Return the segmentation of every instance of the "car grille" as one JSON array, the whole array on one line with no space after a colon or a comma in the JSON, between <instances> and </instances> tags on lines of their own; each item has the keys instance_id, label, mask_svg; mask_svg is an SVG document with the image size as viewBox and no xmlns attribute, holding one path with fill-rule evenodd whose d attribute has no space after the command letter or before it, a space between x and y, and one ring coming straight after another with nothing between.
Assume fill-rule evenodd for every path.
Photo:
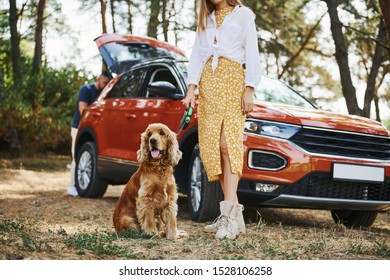
<instances>
[{"instance_id":1,"label":"car grille","mask_svg":"<svg viewBox=\"0 0 390 280\"><path fill-rule=\"evenodd\" d=\"M278 191L279 193L284 194L304 196L312 197L344 199L363 200L386 201L390 201L390 178L387 177L384 184L347 182L341 181L334 181L330 173L313 172L296 183L285 187Z\"/></svg>"},{"instance_id":2,"label":"car grille","mask_svg":"<svg viewBox=\"0 0 390 280\"><path fill-rule=\"evenodd\" d=\"M305 127L301 129L297 134L290 138L291 141L308 152L320 154L342 156L356 158L384 160L390 160L390 137L384 137L360 134L355 133L341 132L330 130L314 129Z\"/></svg>"},{"instance_id":3,"label":"car grille","mask_svg":"<svg viewBox=\"0 0 390 280\"><path fill-rule=\"evenodd\" d=\"M274 171L279 170L283 168L287 165L287 160L283 157L280 155L271 152L256 150L251 150L249 153L248 161L249 165L249 167L255 169L270 170Z\"/></svg>"}]
</instances>

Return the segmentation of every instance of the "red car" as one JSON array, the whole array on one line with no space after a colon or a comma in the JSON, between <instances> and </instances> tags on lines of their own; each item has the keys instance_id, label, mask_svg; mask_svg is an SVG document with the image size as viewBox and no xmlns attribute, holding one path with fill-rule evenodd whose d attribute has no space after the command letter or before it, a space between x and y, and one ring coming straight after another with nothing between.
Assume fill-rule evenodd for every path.
<instances>
[{"instance_id":1,"label":"red car","mask_svg":"<svg viewBox=\"0 0 390 280\"><path fill-rule=\"evenodd\" d=\"M357 116L345 115L319 110L290 87L277 80L264 77L255 94L255 110L247 116L243 146L245 151L243 175L239 185L238 196L243 204L262 207L278 207L326 209L330 210L335 221L350 226L372 226L378 212L390 210L390 133L378 122ZM76 143L76 187L80 196L96 198L103 196L108 185L125 184L138 167L136 152L140 145L140 135L150 123L160 122L165 124L173 131L179 131L179 126L184 110L181 102L186 92L186 58L183 52L175 46L150 38L105 34L95 40L105 63L114 77L93 104L83 112ZM179 190L188 195L189 212L194 221L213 220L218 214L218 203L223 197L217 182L208 182L199 154L196 107L188 128L180 132L178 139L183 156L175 172Z\"/></svg>"}]
</instances>

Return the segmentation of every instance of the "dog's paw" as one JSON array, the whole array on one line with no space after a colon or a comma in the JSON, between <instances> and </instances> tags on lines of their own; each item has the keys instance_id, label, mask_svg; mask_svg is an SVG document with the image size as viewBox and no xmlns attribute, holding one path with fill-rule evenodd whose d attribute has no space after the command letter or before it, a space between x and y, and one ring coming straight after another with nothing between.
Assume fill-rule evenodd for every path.
<instances>
[{"instance_id":1,"label":"dog's paw","mask_svg":"<svg viewBox=\"0 0 390 280\"><path fill-rule=\"evenodd\" d=\"M188 238L189 237L188 233L184 230L177 230L177 232L175 238L176 239Z\"/></svg>"}]
</instances>

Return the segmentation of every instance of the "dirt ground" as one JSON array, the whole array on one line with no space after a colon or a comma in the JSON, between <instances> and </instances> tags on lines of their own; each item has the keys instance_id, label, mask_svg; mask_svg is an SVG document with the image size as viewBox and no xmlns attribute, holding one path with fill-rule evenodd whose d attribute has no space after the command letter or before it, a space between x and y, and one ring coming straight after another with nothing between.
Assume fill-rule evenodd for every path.
<instances>
[{"instance_id":1,"label":"dirt ground","mask_svg":"<svg viewBox=\"0 0 390 280\"><path fill-rule=\"evenodd\" d=\"M245 214L248 232L246 236L240 236L235 240L214 240L213 235L201 232L205 224L192 222L189 218L187 210L187 200L185 196L179 196L179 209L178 224L180 229L188 231L189 239L169 240L164 238L142 234L127 233L119 235L115 233L112 224L112 216L115 203L124 186L110 186L103 199L84 199L68 196L66 192L69 180L69 174L66 168L67 156L49 160L41 159L21 162L0 159L0 259L361 259L386 260L390 259L390 213L380 213L373 227L366 229L348 229L343 226L334 224L328 211L284 209L246 209Z\"/></svg>"}]
</instances>

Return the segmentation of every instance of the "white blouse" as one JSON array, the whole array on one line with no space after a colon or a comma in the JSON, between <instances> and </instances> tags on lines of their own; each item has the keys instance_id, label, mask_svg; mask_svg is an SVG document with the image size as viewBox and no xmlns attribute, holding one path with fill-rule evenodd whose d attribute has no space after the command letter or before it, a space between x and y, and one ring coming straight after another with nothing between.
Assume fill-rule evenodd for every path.
<instances>
[{"instance_id":1,"label":"white blouse","mask_svg":"<svg viewBox=\"0 0 390 280\"><path fill-rule=\"evenodd\" d=\"M241 64L245 64L245 85L256 88L260 82L261 76L261 65L258 47L258 40L255 22L254 21L253 13L249 8L236 5L232 12L226 16L222 24L219 28L216 27L215 10L207 17L204 31L197 32L194 44L188 66L188 74L187 85L193 84L197 87L204 67L209 58L213 55L212 66L213 72L218 64L218 58L222 56ZM214 45L214 37L216 37L217 43Z\"/></svg>"}]
</instances>

